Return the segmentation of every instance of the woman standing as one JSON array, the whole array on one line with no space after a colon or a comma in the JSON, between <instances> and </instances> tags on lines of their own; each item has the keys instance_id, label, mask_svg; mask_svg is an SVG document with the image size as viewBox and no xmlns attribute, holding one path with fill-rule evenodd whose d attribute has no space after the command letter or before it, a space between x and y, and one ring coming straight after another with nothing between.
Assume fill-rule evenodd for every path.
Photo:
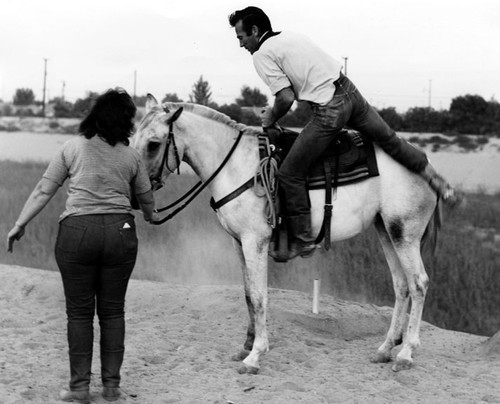
<instances>
[{"instance_id":1,"label":"woman standing","mask_svg":"<svg viewBox=\"0 0 500 404\"><path fill-rule=\"evenodd\" d=\"M94 312L98 315L100 327L100 342L101 374L104 398L110 402L119 399L120 371L124 354L124 338L125 334L124 305L127 286L136 260L138 243L131 205L131 198L136 196L146 221L153 220L154 201L147 173L139 155L129 144L129 137L133 131L136 108L131 98L123 89L109 90L97 98L90 112L79 125L80 135L66 142L55 156L25 204L14 226L8 234L8 250L12 253L13 243L24 235L26 225L42 210L64 182L69 179L68 196L65 209L59 219L59 231L55 248L55 257L62 276L66 303L70 372L69 389L60 392L60 400L85 403L90 401L89 387L91 372Z\"/></svg>"}]
</instances>

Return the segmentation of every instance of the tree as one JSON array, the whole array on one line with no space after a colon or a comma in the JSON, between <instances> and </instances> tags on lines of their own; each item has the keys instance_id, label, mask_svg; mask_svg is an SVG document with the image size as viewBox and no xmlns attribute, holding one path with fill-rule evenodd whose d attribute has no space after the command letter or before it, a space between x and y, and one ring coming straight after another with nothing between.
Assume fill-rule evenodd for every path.
<instances>
[{"instance_id":1,"label":"tree","mask_svg":"<svg viewBox=\"0 0 500 404\"><path fill-rule=\"evenodd\" d=\"M35 96L33 90L28 88L20 88L16 90L13 100L13 104L16 105L24 106L33 104L35 101Z\"/></svg>"},{"instance_id":2,"label":"tree","mask_svg":"<svg viewBox=\"0 0 500 404\"><path fill-rule=\"evenodd\" d=\"M488 102L488 106L486 112L486 118L487 132L492 134L495 133L500 136L500 104L493 98Z\"/></svg>"},{"instance_id":3,"label":"tree","mask_svg":"<svg viewBox=\"0 0 500 404\"><path fill-rule=\"evenodd\" d=\"M58 118L62 118L73 117L73 104L65 100L61 97L57 97L51 101L54 105L54 116Z\"/></svg>"},{"instance_id":4,"label":"tree","mask_svg":"<svg viewBox=\"0 0 500 404\"><path fill-rule=\"evenodd\" d=\"M440 132L445 131L448 126L448 115L446 111L442 112L437 111L430 107L412 107L404 115L403 129L407 131L426 132Z\"/></svg>"},{"instance_id":5,"label":"tree","mask_svg":"<svg viewBox=\"0 0 500 404\"><path fill-rule=\"evenodd\" d=\"M401 115L399 115L395 108L396 107L387 107L389 108L385 108L378 111L379 114L389 126L393 129L397 131L401 130L403 127L403 119Z\"/></svg>"},{"instance_id":6,"label":"tree","mask_svg":"<svg viewBox=\"0 0 500 404\"><path fill-rule=\"evenodd\" d=\"M218 111L225 114L237 122L239 122L243 123L242 120L243 113L242 108L238 105L233 103L229 105L225 104L217 108Z\"/></svg>"},{"instance_id":7,"label":"tree","mask_svg":"<svg viewBox=\"0 0 500 404\"><path fill-rule=\"evenodd\" d=\"M241 106L260 107L266 106L268 102L268 99L266 95L262 94L258 88L251 89L249 86L243 86L241 90L241 98L236 98L236 103Z\"/></svg>"},{"instance_id":8,"label":"tree","mask_svg":"<svg viewBox=\"0 0 500 404\"><path fill-rule=\"evenodd\" d=\"M484 115L488 107L488 103L481 96L477 95L472 95L468 94L466 95L453 98L450 106L450 113L456 116L464 117L469 118L473 118Z\"/></svg>"},{"instance_id":9,"label":"tree","mask_svg":"<svg viewBox=\"0 0 500 404\"><path fill-rule=\"evenodd\" d=\"M478 95L472 95L468 94L466 95L453 98L450 107L450 114L454 128L457 132L465 134L482 133L484 130L483 126L485 121L488 108L488 102Z\"/></svg>"},{"instance_id":10,"label":"tree","mask_svg":"<svg viewBox=\"0 0 500 404\"><path fill-rule=\"evenodd\" d=\"M82 99L77 99L75 102L73 109L74 115L78 117L84 117L90 110L92 106L94 101L99 95L99 94L95 92L89 91L86 97Z\"/></svg>"},{"instance_id":11,"label":"tree","mask_svg":"<svg viewBox=\"0 0 500 404\"><path fill-rule=\"evenodd\" d=\"M176 93L167 93L162 100L162 102L183 102L183 100L178 97Z\"/></svg>"},{"instance_id":12,"label":"tree","mask_svg":"<svg viewBox=\"0 0 500 404\"><path fill-rule=\"evenodd\" d=\"M203 80L203 76L200 76L199 80L193 85L192 93L189 96L190 102L207 106L213 104L211 100L211 90L208 82Z\"/></svg>"},{"instance_id":13,"label":"tree","mask_svg":"<svg viewBox=\"0 0 500 404\"><path fill-rule=\"evenodd\" d=\"M144 107L146 103L147 97L147 95L142 95L144 96L137 96L133 97L133 100L136 106L139 107Z\"/></svg>"}]
</instances>

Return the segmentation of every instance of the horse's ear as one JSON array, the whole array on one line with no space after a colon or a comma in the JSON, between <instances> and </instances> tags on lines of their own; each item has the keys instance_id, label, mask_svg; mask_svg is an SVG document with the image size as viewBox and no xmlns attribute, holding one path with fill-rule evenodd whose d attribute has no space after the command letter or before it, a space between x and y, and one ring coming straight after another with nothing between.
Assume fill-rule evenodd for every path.
<instances>
[{"instance_id":1,"label":"horse's ear","mask_svg":"<svg viewBox=\"0 0 500 404\"><path fill-rule=\"evenodd\" d=\"M146 112L147 114L153 107L158 106L158 102L154 96L148 92L145 106Z\"/></svg>"},{"instance_id":2,"label":"horse's ear","mask_svg":"<svg viewBox=\"0 0 500 404\"><path fill-rule=\"evenodd\" d=\"M180 107L174 112L172 116L167 119L167 123L170 124L174 122L178 119L181 114L183 110L183 107Z\"/></svg>"}]
</instances>

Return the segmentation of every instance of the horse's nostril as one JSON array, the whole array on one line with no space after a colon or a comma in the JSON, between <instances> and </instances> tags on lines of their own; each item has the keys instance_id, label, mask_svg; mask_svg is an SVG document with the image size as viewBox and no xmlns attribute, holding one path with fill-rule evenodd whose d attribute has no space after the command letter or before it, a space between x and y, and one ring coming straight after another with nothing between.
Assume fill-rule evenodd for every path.
<instances>
[{"instance_id":1,"label":"horse's nostril","mask_svg":"<svg viewBox=\"0 0 500 404\"><path fill-rule=\"evenodd\" d=\"M160 147L161 143L159 142L154 141L150 141L148 144L147 149L149 153L153 153L157 151Z\"/></svg>"}]
</instances>

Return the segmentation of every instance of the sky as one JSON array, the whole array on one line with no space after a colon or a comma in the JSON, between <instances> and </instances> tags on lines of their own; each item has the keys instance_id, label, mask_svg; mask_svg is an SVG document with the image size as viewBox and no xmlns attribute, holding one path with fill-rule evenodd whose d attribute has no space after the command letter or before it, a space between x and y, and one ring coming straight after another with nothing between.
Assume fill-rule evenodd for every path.
<instances>
[{"instance_id":1,"label":"sky","mask_svg":"<svg viewBox=\"0 0 500 404\"><path fill-rule=\"evenodd\" d=\"M368 101L377 108L395 107L401 113L412 107L431 107L435 109L448 109L453 97L469 94L479 95L488 100L500 98L500 0L267 0L263 1L217 0L0 0L0 100L11 101L17 88L32 88L37 100L42 100L45 65L46 69L46 98L63 97L72 102L87 95L88 91L100 92L119 86L138 96L150 93L160 100L168 93L174 93L187 102L195 82L202 76L210 85L213 101L221 105L233 103L240 95L243 85L258 89L272 100L272 95L255 72L250 54L238 44L233 28L229 26L228 17L233 11L252 5L262 8L270 17L274 31L289 30L306 34L335 58L341 61L348 75Z\"/></svg>"}]
</instances>

